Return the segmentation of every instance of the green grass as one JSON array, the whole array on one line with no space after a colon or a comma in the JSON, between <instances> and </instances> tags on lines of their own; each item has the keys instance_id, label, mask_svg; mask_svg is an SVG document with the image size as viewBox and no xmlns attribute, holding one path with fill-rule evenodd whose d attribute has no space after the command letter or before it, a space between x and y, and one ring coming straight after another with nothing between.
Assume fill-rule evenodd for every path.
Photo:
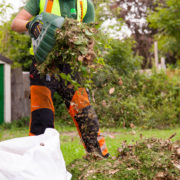
<instances>
[{"instance_id":1,"label":"green grass","mask_svg":"<svg viewBox=\"0 0 180 180\"><path fill-rule=\"evenodd\" d=\"M130 144L134 143L140 139L140 137L141 133L143 138L155 137L163 139L168 139L172 134L176 133L176 137L173 137L172 141L180 140L180 129L178 126L178 128L162 130L155 129L149 130L145 130L138 128L130 129L118 128L102 129L103 134L105 135L107 146L111 155L111 156L115 156L117 153L117 149L122 146L121 145L122 142L125 141L129 144ZM85 155L85 152L83 147L80 141L80 139L76 131L75 127L60 125L56 125L56 129L60 132L61 150L63 154L65 161L67 165L70 163L74 160L80 158ZM24 127L19 127L15 124L11 124L13 125L1 125L0 128L0 141L1 141L18 137L28 136L28 126Z\"/></svg>"},{"instance_id":2,"label":"green grass","mask_svg":"<svg viewBox=\"0 0 180 180\"><path fill-rule=\"evenodd\" d=\"M142 137L145 138L154 137L162 139L168 139L172 134L176 133L176 136L172 138L172 141L180 140L180 128L169 129L163 130L154 129L150 130L145 130L137 128L133 129L103 129L103 132L108 132L108 134L112 132L114 132L112 135L112 137L108 135L106 136L106 140L108 148L112 156L116 155L117 151L117 148L120 147L122 142L125 141L129 144L132 144L139 140L140 140L140 136L142 133Z\"/></svg>"}]
</instances>

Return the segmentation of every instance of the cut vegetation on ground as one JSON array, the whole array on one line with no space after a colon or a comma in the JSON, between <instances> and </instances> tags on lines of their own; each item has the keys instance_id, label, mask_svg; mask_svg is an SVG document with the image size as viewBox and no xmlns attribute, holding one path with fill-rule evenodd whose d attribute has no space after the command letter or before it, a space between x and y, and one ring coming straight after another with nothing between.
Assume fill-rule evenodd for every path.
<instances>
[{"instance_id":1,"label":"cut vegetation on ground","mask_svg":"<svg viewBox=\"0 0 180 180\"><path fill-rule=\"evenodd\" d=\"M162 140L154 138L144 139L132 145L129 145L125 142L123 142L117 151L117 155L109 158L105 160L93 155L87 156L83 159L78 159L71 163L68 167L69 171L74 175L72 179L87 180L93 179L104 180L108 179L115 180L144 180L148 179L159 180L163 179L170 180L176 180L180 179L180 142L171 143L170 139L166 140Z\"/></svg>"},{"instance_id":2,"label":"cut vegetation on ground","mask_svg":"<svg viewBox=\"0 0 180 180\"><path fill-rule=\"evenodd\" d=\"M111 157L102 161L98 156L96 160L91 156L84 158L85 154L84 150L76 131L74 127L68 127L57 125L56 129L60 132L61 149L69 171L73 174L73 179L117 179L128 179L126 180L139 179L171 179L175 180L179 178L180 156L179 154L180 148L180 128L176 128L169 130L159 130L155 129L151 130L145 130L135 127L130 129L122 128L112 129L114 128L106 129L102 129L103 132L106 138L107 145L111 155ZM0 127L0 141L18 137L27 136L28 134L28 127L18 127L16 123L8 126L2 125Z\"/></svg>"}]
</instances>

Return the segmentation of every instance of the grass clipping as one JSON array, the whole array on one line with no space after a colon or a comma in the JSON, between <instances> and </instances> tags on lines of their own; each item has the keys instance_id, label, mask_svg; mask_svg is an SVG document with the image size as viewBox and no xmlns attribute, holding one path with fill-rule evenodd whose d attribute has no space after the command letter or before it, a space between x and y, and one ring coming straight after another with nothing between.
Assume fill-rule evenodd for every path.
<instances>
[{"instance_id":1,"label":"grass clipping","mask_svg":"<svg viewBox=\"0 0 180 180\"><path fill-rule=\"evenodd\" d=\"M98 53L95 49L95 35L97 35L97 31L94 24L89 24L81 23L75 20L66 18L62 29L57 29L56 34L56 43L53 49L49 54L46 60L41 64L37 66L38 69L41 74L48 74L54 76L58 79L60 77L66 81L77 87L79 86L78 82L81 82L81 86L88 87L91 83L91 74L98 68L100 64L98 61ZM62 73L59 67L63 64L69 64L71 68L71 74ZM79 81L75 81L73 77L75 77L78 72L78 80Z\"/></svg>"},{"instance_id":2,"label":"grass clipping","mask_svg":"<svg viewBox=\"0 0 180 180\"><path fill-rule=\"evenodd\" d=\"M81 159L76 160L69 165L68 169L72 174L72 180L89 180L93 179L104 180L110 180L108 179L115 180L180 180L180 142L173 143L169 140L164 140L153 138L148 139L143 139L139 142L133 145L128 145L124 141L119 149L118 147L117 155L116 157L100 160L99 161L91 155L91 158Z\"/></svg>"}]
</instances>

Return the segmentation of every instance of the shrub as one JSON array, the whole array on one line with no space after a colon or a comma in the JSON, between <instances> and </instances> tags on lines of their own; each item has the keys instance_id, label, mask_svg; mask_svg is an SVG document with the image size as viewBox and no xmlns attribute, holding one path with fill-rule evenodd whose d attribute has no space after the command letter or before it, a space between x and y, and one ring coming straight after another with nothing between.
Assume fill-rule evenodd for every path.
<instances>
[{"instance_id":1,"label":"shrub","mask_svg":"<svg viewBox=\"0 0 180 180\"><path fill-rule=\"evenodd\" d=\"M105 60L106 64L111 66L115 69L117 70L120 75L128 75L140 68L142 58L139 56L134 56L133 50L132 49L134 41L131 39L127 39L123 41L119 41L119 40L114 39L112 40L111 40L109 45L110 47L108 53L105 58Z\"/></svg>"},{"instance_id":2,"label":"shrub","mask_svg":"<svg viewBox=\"0 0 180 180\"><path fill-rule=\"evenodd\" d=\"M154 72L152 75L148 75L144 74L134 73L131 78L124 76L119 77L119 79L114 80L114 82L108 81L111 77L105 78L105 83L101 87L97 86L92 93L95 99L94 106L100 119L101 124L106 127L115 126L124 126L129 127L131 123L144 127L149 128L167 128L175 125L180 123L180 84L180 79L170 79L164 72L158 73ZM114 92L110 93L110 88L114 88ZM98 77L95 78L98 79Z\"/></svg>"}]
</instances>

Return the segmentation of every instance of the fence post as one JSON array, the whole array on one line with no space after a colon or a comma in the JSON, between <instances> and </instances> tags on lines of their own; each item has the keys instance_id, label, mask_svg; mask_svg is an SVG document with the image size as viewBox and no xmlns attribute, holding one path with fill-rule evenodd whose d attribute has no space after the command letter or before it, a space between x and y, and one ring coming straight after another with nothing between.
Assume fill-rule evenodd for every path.
<instances>
[{"instance_id":1,"label":"fence post","mask_svg":"<svg viewBox=\"0 0 180 180\"><path fill-rule=\"evenodd\" d=\"M164 57L161 57L161 68L164 70L166 70L165 59Z\"/></svg>"},{"instance_id":2,"label":"fence post","mask_svg":"<svg viewBox=\"0 0 180 180\"><path fill-rule=\"evenodd\" d=\"M155 63L155 68L158 69L159 60L158 59L158 42L156 40L154 43L154 49Z\"/></svg>"},{"instance_id":3,"label":"fence post","mask_svg":"<svg viewBox=\"0 0 180 180\"><path fill-rule=\"evenodd\" d=\"M20 68L15 68L17 69L12 69L11 78L11 99L12 104L11 108L12 116L12 122L13 120L17 120L19 119L30 115L30 108L29 91L29 83L28 74L27 77L23 77L22 69Z\"/></svg>"}]
</instances>

